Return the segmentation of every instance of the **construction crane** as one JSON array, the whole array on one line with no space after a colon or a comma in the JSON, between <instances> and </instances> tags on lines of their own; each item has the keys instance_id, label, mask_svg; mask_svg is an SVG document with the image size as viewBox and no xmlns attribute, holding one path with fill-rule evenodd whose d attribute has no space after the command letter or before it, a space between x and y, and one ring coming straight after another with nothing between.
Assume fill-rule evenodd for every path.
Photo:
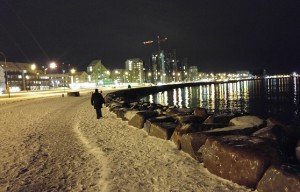
<instances>
[{"instance_id":1,"label":"construction crane","mask_svg":"<svg viewBox=\"0 0 300 192\"><path fill-rule=\"evenodd\" d=\"M165 69L162 65L160 57L161 57L160 54L161 50L160 49L160 43L166 41L167 39L167 37L161 38L159 37L161 36L157 36L157 39L155 40L144 41L143 43L144 45L148 44L157 43L158 48L158 52L157 56L158 56L156 68L155 66L153 66L154 80L157 84L157 81L161 81L159 82L166 81L161 78L163 78L165 73Z\"/></svg>"},{"instance_id":2,"label":"construction crane","mask_svg":"<svg viewBox=\"0 0 300 192\"><path fill-rule=\"evenodd\" d=\"M157 43L158 47L158 53L160 53L160 43L166 41L167 39L167 37L163 38L160 38L160 36L157 36L157 39L155 40L144 41L143 43L144 45L148 44Z\"/></svg>"}]
</instances>

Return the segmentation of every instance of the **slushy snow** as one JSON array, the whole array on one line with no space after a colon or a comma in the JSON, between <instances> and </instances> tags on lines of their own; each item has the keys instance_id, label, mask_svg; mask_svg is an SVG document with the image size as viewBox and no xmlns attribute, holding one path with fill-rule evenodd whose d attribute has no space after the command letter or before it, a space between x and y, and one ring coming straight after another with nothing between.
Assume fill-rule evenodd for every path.
<instances>
[{"instance_id":1,"label":"slushy snow","mask_svg":"<svg viewBox=\"0 0 300 192\"><path fill-rule=\"evenodd\" d=\"M178 191L213 192L233 191L240 192L252 190L220 178L208 172L206 168L187 154L177 149L174 143L150 136L142 129L138 129L128 125L126 121L119 119L105 107L102 109L104 118L96 119L96 113L90 103L90 94L84 94L79 97L62 97L58 96L46 98L38 98L23 100L0 100L0 191L91 191L110 192L121 191L165 192Z\"/></svg>"}]
</instances>

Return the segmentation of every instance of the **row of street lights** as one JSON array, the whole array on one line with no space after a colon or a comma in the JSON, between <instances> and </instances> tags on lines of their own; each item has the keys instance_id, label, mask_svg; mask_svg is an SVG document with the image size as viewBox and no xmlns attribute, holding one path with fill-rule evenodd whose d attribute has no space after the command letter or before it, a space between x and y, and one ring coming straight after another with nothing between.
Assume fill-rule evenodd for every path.
<instances>
[{"instance_id":1,"label":"row of street lights","mask_svg":"<svg viewBox=\"0 0 300 192\"><path fill-rule=\"evenodd\" d=\"M4 67L3 67L5 74L5 79L6 93L7 91L9 98L10 96L10 89L8 80L7 63L6 55L2 52L0 50L0 54L4 57ZM49 64L49 68L52 69L52 70L57 68L59 66L54 62L52 62ZM73 75L74 75L76 71L73 67L71 70L70 68L70 73L72 74L71 79L71 84L73 84ZM32 64L30 67L30 68L33 73L37 69L37 65L36 64ZM65 93L65 71L64 69L62 70L64 85L63 84ZM22 72L23 78L23 82L25 79L25 77L24 76L26 72L26 70L23 70ZM45 75L48 68L45 68L44 71ZM22 83L24 84L24 82Z\"/></svg>"}]
</instances>

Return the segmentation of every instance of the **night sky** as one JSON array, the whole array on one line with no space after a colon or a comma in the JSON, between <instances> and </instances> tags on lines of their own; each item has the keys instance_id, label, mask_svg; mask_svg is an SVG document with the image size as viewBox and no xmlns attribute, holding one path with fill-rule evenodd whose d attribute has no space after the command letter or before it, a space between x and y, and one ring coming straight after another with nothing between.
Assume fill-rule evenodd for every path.
<instances>
[{"instance_id":1,"label":"night sky","mask_svg":"<svg viewBox=\"0 0 300 192\"><path fill-rule=\"evenodd\" d=\"M161 44L161 49L177 49L177 59L188 58L188 65L197 65L200 72L229 72L239 70L249 70L266 69L268 73L288 73L294 71L300 72L300 0L184 0L64 0L0 0L0 51L6 54L7 61L22 62L35 62L41 66L53 61L60 63L70 64L80 70L86 70L86 66L94 59L101 59L103 64L110 69L124 68L126 60L130 58L141 58L148 64L152 52L157 51L157 44L143 45L142 42L148 40L156 40L157 35L169 38Z\"/></svg>"}]
</instances>

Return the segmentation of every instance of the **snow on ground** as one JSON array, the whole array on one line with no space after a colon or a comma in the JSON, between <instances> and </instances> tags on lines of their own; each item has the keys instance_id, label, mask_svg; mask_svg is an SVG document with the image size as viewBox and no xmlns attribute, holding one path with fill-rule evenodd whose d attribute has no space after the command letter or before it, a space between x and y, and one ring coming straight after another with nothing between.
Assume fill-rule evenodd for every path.
<instances>
[{"instance_id":1,"label":"snow on ground","mask_svg":"<svg viewBox=\"0 0 300 192\"><path fill-rule=\"evenodd\" d=\"M251 191L251 190L210 174L201 164L176 148L172 142L159 139L148 135L144 130L135 128L118 118L106 108L103 108L103 119L97 119L94 109L90 104L90 94L86 94L79 97L59 97L41 98L11 102L0 105L0 191L100 191L104 192L117 191L141 191L145 192L176 191L220 191Z\"/></svg>"}]
</instances>

